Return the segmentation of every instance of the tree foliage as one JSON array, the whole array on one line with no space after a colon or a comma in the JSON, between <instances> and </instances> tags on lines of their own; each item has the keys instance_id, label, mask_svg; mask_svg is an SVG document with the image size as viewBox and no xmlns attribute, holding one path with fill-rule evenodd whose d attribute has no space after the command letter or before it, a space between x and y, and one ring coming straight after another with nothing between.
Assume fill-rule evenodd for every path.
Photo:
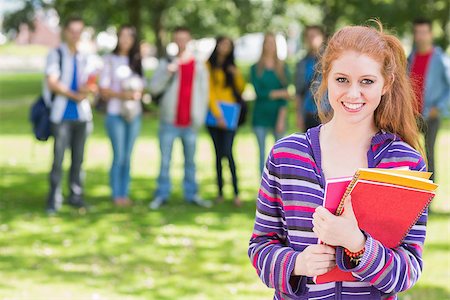
<instances>
[{"instance_id":1,"label":"tree foliage","mask_svg":"<svg viewBox=\"0 0 450 300\"><path fill-rule=\"evenodd\" d=\"M395 30L397 34L402 35L411 31L411 23L414 18L421 17L433 19L438 43L445 48L449 45L450 17L450 0L368 0L364 1L354 0L341 1L337 0L112 0L102 1L80 0L54 0L50 2L42 0L26 0L24 9L6 16L4 22L5 29L18 27L21 22L31 23L33 8L51 6L57 10L62 20L74 15L82 16L88 24L99 30L103 30L110 26L117 26L125 23L135 25L142 37L156 44L159 55L163 53L164 46L169 40L169 32L177 26L183 25L189 27L195 37L214 36L218 34L224 34L234 37L250 32L257 32L269 30L283 31L287 30L287 25L293 22L298 22L304 25L310 23L322 24L328 33L332 33L339 27L345 24L365 24L369 18L379 18L387 27Z\"/></svg>"}]
</instances>

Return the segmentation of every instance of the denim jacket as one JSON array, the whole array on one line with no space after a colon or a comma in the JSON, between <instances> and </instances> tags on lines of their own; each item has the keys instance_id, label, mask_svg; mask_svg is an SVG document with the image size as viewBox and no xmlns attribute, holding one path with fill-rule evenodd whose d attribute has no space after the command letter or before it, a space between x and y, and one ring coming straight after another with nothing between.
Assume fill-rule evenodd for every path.
<instances>
[{"instance_id":1,"label":"denim jacket","mask_svg":"<svg viewBox=\"0 0 450 300\"><path fill-rule=\"evenodd\" d=\"M450 100L450 58L444 53L442 49L438 47L434 47L433 53L431 57L425 74L424 97L424 103L423 116L427 118L431 108L436 107L442 116L448 116ZM415 51L413 51L408 58L408 69L410 72L413 61L415 55Z\"/></svg>"}]
</instances>

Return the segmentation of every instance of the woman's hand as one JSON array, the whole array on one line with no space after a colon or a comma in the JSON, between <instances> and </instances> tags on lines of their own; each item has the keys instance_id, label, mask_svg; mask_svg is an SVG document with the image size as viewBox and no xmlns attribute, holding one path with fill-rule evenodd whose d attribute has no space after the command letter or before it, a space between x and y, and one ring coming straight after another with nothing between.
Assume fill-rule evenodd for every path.
<instances>
[{"instance_id":1,"label":"woman's hand","mask_svg":"<svg viewBox=\"0 0 450 300\"><path fill-rule=\"evenodd\" d=\"M219 128L223 129L227 129L227 126L224 118L222 117L221 117L217 119L217 124Z\"/></svg>"},{"instance_id":2,"label":"woman's hand","mask_svg":"<svg viewBox=\"0 0 450 300\"><path fill-rule=\"evenodd\" d=\"M328 272L334 268L336 264L335 253L335 249L329 246L321 244L311 245L307 247L297 256L293 273L293 275L298 276L303 276L312 277L322 275Z\"/></svg>"},{"instance_id":3,"label":"woman's hand","mask_svg":"<svg viewBox=\"0 0 450 300\"><path fill-rule=\"evenodd\" d=\"M286 127L287 112L287 108L285 106L280 108L278 113L277 120L275 126L275 131L278 135L282 135L285 133Z\"/></svg>"},{"instance_id":4,"label":"woman's hand","mask_svg":"<svg viewBox=\"0 0 450 300\"><path fill-rule=\"evenodd\" d=\"M142 91L135 91L133 92L133 96L134 97L130 98L136 101L138 101L142 99Z\"/></svg>"},{"instance_id":5,"label":"woman's hand","mask_svg":"<svg viewBox=\"0 0 450 300\"><path fill-rule=\"evenodd\" d=\"M280 135L284 133L286 128L285 121L284 119L278 119L276 125L275 130L277 134L281 134Z\"/></svg>"},{"instance_id":6,"label":"woman's hand","mask_svg":"<svg viewBox=\"0 0 450 300\"><path fill-rule=\"evenodd\" d=\"M229 65L227 69L228 72L234 75L238 74L237 73L237 69L236 66L232 65Z\"/></svg>"},{"instance_id":7,"label":"woman's hand","mask_svg":"<svg viewBox=\"0 0 450 300\"><path fill-rule=\"evenodd\" d=\"M352 252L357 252L363 249L366 241L365 237L361 230L359 229L357 220L354 213L350 196L348 196L345 201L344 211L341 216L335 216L322 206L318 207L313 215L313 230L317 235L320 240L329 245L338 246L342 246Z\"/></svg>"},{"instance_id":8,"label":"woman's hand","mask_svg":"<svg viewBox=\"0 0 450 300\"><path fill-rule=\"evenodd\" d=\"M300 132L304 132L306 131L305 129L306 125L305 127L305 121L302 113L297 113L296 124L297 122L297 127Z\"/></svg>"},{"instance_id":9,"label":"woman's hand","mask_svg":"<svg viewBox=\"0 0 450 300\"><path fill-rule=\"evenodd\" d=\"M291 97L289 93L286 89L281 89L279 90L274 90L270 92L269 96L272 100L289 99Z\"/></svg>"},{"instance_id":10,"label":"woman's hand","mask_svg":"<svg viewBox=\"0 0 450 300\"><path fill-rule=\"evenodd\" d=\"M140 99L141 93L142 92L130 91L123 91L118 94L120 95L118 95L121 100L136 100Z\"/></svg>"}]
</instances>

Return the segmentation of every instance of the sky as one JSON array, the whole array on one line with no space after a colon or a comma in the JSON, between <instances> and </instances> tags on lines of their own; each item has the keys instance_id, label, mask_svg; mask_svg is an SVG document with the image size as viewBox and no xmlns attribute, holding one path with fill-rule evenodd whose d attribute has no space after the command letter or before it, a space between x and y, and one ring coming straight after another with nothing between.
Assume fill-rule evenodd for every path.
<instances>
[{"instance_id":1,"label":"sky","mask_svg":"<svg viewBox=\"0 0 450 300\"><path fill-rule=\"evenodd\" d=\"M2 18L4 14L8 12L15 11L23 7L25 1L21 0L0 0L0 18Z\"/></svg>"}]
</instances>

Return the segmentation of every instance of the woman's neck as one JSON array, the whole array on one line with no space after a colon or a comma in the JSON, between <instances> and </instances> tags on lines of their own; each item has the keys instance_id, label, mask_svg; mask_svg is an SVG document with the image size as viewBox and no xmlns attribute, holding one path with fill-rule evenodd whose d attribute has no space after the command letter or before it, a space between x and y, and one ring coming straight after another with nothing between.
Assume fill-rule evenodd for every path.
<instances>
[{"instance_id":1,"label":"woman's neck","mask_svg":"<svg viewBox=\"0 0 450 300\"><path fill-rule=\"evenodd\" d=\"M128 51L124 50L119 50L118 53L119 56L128 56Z\"/></svg>"},{"instance_id":2,"label":"woman's neck","mask_svg":"<svg viewBox=\"0 0 450 300\"><path fill-rule=\"evenodd\" d=\"M217 64L220 68L224 63L225 61L225 57L224 57L220 55L218 55L217 58Z\"/></svg>"},{"instance_id":3,"label":"woman's neck","mask_svg":"<svg viewBox=\"0 0 450 300\"><path fill-rule=\"evenodd\" d=\"M328 138L332 138L340 144L360 146L364 143L364 147L369 147L373 136L378 132L378 128L375 125L374 121L372 120L355 124L350 123L345 120L339 120L334 117L331 121L327 123L323 126L325 134Z\"/></svg>"},{"instance_id":4,"label":"woman's neck","mask_svg":"<svg viewBox=\"0 0 450 300\"><path fill-rule=\"evenodd\" d=\"M275 64L275 60L274 60L272 55L264 55L261 60L264 67L270 69L274 68Z\"/></svg>"}]
</instances>

